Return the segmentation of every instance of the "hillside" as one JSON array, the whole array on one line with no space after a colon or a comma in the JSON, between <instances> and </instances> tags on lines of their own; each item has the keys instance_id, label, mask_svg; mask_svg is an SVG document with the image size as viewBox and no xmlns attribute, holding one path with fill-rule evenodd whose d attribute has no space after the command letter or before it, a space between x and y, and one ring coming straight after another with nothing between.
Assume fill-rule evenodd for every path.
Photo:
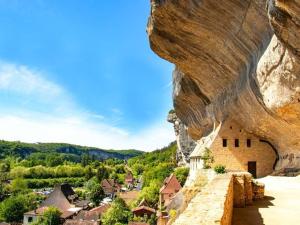
<instances>
[{"instance_id":1,"label":"hillside","mask_svg":"<svg viewBox=\"0 0 300 225\"><path fill-rule=\"evenodd\" d=\"M72 161L80 161L81 156L86 154L93 158L93 159L104 160L109 158L126 159L140 155L144 153L144 152L132 149L128 150L107 150L93 147L89 147L70 144L62 143L27 143L12 141L14 142L0 140L0 159L9 156L19 157L23 159L33 154L45 154L54 153L58 154L62 156L66 156L66 158L72 158L71 162Z\"/></svg>"}]
</instances>

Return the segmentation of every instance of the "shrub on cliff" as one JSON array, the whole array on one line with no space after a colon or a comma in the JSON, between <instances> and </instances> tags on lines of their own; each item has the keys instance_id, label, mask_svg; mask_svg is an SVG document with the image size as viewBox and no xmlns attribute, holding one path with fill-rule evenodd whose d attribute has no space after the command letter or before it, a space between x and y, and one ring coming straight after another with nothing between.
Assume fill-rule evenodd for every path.
<instances>
[{"instance_id":1,"label":"shrub on cliff","mask_svg":"<svg viewBox=\"0 0 300 225\"><path fill-rule=\"evenodd\" d=\"M211 150L208 148L206 148L203 155L202 155L201 159L203 160L204 164L204 169L209 169L211 168L211 164L214 163L214 159L212 155Z\"/></svg>"},{"instance_id":2,"label":"shrub on cliff","mask_svg":"<svg viewBox=\"0 0 300 225\"><path fill-rule=\"evenodd\" d=\"M226 167L223 165L217 165L214 167L214 171L218 174L222 174L226 172Z\"/></svg>"}]
</instances>

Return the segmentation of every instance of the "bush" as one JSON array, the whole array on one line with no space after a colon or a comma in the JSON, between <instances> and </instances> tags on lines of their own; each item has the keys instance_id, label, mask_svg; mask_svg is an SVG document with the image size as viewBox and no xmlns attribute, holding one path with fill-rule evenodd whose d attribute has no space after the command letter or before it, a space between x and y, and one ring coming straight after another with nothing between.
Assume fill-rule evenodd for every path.
<instances>
[{"instance_id":1,"label":"bush","mask_svg":"<svg viewBox=\"0 0 300 225\"><path fill-rule=\"evenodd\" d=\"M13 180L11 184L11 191L15 194L23 192L25 193L26 192L28 188L26 180L21 178L17 178Z\"/></svg>"},{"instance_id":2,"label":"bush","mask_svg":"<svg viewBox=\"0 0 300 225\"><path fill-rule=\"evenodd\" d=\"M60 217L62 213L61 214L60 210L54 207L50 207L44 212L43 217L41 217L35 222L31 225L57 225L61 224Z\"/></svg>"},{"instance_id":3,"label":"bush","mask_svg":"<svg viewBox=\"0 0 300 225\"><path fill-rule=\"evenodd\" d=\"M91 191L89 193L89 197L92 202L95 206L99 206L100 202L102 201L105 196L105 194L100 184L98 185L93 187Z\"/></svg>"},{"instance_id":4,"label":"bush","mask_svg":"<svg viewBox=\"0 0 300 225\"><path fill-rule=\"evenodd\" d=\"M109 225L124 224L128 224L128 222L133 216L130 210L127 206L123 199L119 198L116 198L109 209L103 214L102 221L103 225Z\"/></svg>"},{"instance_id":5,"label":"bush","mask_svg":"<svg viewBox=\"0 0 300 225\"><path fill-rule=\"evenodd\" d=\"M152 180L149 186L143 188L140 194L139 198L141 199L145 199L146 201L150 206L151 207L156 207L159 200L159 193L161 185L162 185L160 181L156 180Z\"/></svg>"},{"instance_id":6,"label":"bush","mask_svg":"<svg viewBox=\"0 0 300 225\"><path fill-rule=\"evenodd\" d=\"M214 167L214 171L218 174L222 174L226 172L226 167L223 165L217 165Z\"/></svg>"},{"instance_id":7,"label":"bush","mask_svg":"<svg viewBox=\"0 0 300 225\"><path fill-rule=\"evenodd\" d=\"M26 200L24 196L18 195L20 196L13 196L8 198L2 202L0 206L0 210L1 218L2 218L7 222L11 223L12 222L21 222L23 217L23 214L27 211Z\"/></svg>"},{"instance_id":8,"label":"bush","mask_svg":"<svg viewBox=\"0 0 300 225\"><path fill-rule=\"evenodd\" d=\"M180 182L180 183L182 187L185 183L189 173L189 168L185 167L178 167L180 168L176 168L174 172L175 175L178 181Z\"/></svg>"},{"instance_id":9,"label":"bush","mask_svg":"<svg viewBox=\"0 0 300 225\"><path fill-rule=\"evenodd\" d=\"M204 169L209 169L211 168L211 164L214 162L214 158L213 157L210 149L206 148L204 153L201 158L202 158L202 159L204 162Z\"/></svg>"}]
</instances>

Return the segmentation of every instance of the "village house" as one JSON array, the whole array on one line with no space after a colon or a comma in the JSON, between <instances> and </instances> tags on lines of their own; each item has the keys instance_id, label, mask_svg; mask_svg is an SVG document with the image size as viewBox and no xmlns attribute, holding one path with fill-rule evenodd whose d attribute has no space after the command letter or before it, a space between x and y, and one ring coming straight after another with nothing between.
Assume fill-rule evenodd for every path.
<instances>
[{"instance_id":1,"label":"village house","mask_svg":"<svg viewBox=\"0 0 300 225\"><path fill-rule=\"evenodd\" d=\"M80 201L75 193L69 184L64 184L60 185L57 185L47 198L40 205L40 207L32 211L24 213L24 217L23 222L24 225L27 225L35 221L40 217L43 216L44 213L50 206L58 208L61 212L61 217L62 221L71 218L84 208L88 208L88 202L86 201Z\"/></svg>"},{"instance_id":2,"label":"village house","mask_svg":"<svg viewBox=\"0 0 300 225\"><path fill-rule=\"evenodd\" d=\"M101 224L100 221L103 214L109 209L110 205L111 204L104 204L100 206L92 209L88 211L84 210L80 211L73 219L69 219L65 221L64 225L99 225Z\"/></svg>"},{"instance_id":3,"label":"village house","mask_svg":"<svg viewBox=\"0 0 300 225\"><path fill-rule=\"evenodd\" d=\"M182 187L174 174L172 174L164 180L163 185L160 190L159 200L160 202L160 207L166 207L170 202L172 198Z\"/></svg>"},{"instance_id":4,"label":"village house","mask_svg":"<svg viewBox=\"0 0 300 225\"><path fill-rule=\"evenodd\" d=\"M208 136L201 138L198 142L198 144L192 153L190 157L191 158L190 162L191 176L196 173L196 171L202 168L204 162L202 159L203 154L208 148L213 159L212 167L219 165L225 166L227 171L246 171L251 173L254 178L267 176L272 173L275 168L278 159L278 155L276 150L269 141L247 132L235 121L231 120L217 126Z\"/></svg>"},{"instance_id":5,"label":"village house","mask_svg":"<svg viewBox=\"0 0 300 225\"><path fill-rule=\"evenodd\" d=\"M135 215L133 216L140 217L144 217L145 215L149 218L153 215L157 214L156 213L156 210L150 207L149 206L147 202L143 199L136 208L132 209L133 214Z\"/></svg>"},{"instance_id":6,"label":"village house","mask_svg":"<svg viewBox=\"0 0 300 225\"><path fill-rule=\"evenodd\" d=\"M115 197L116 193L120 192L121 188L121 185L117 183L114 179L104 179L103 181L102 179L101 186L106 196L112 199Z\"/></svg>"},{"instance_id":7,"label":"village house","mask_svg":"<svg viewBox=\"0 0 300 225\"><path fill-rule=\"evenodd\" d=\"M131 171L128 171L125 178L125 185L130 189L134 187L134 180L135 182L133 175Z\"/></svg>"}]
</instances>

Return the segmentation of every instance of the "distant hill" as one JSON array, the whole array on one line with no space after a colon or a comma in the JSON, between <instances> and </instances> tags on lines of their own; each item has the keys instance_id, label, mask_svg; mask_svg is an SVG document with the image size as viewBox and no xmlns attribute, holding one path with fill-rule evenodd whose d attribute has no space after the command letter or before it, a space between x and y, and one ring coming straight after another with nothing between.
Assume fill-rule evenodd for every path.
<instances>
[{"instance_id":1,"label":"distant hill","mask_svg":"<svg viewBox=\"0 0 300 225\"><path fill-rule=\"evenodd\" d=\"M0 159L5 157L12 156L23 158L25 158L34 153L60 153L68 155L69 154L75 156L80 156L86 154L96 159L103 160L110 158L124 159L126 160L130 158L138 156L145 153L142 151L132 149L126 150L107 150L93 147L89 147L77 145L62 143L27 143L15 141L8 141L0 140Z\"/></svg>"}]
</instances>

